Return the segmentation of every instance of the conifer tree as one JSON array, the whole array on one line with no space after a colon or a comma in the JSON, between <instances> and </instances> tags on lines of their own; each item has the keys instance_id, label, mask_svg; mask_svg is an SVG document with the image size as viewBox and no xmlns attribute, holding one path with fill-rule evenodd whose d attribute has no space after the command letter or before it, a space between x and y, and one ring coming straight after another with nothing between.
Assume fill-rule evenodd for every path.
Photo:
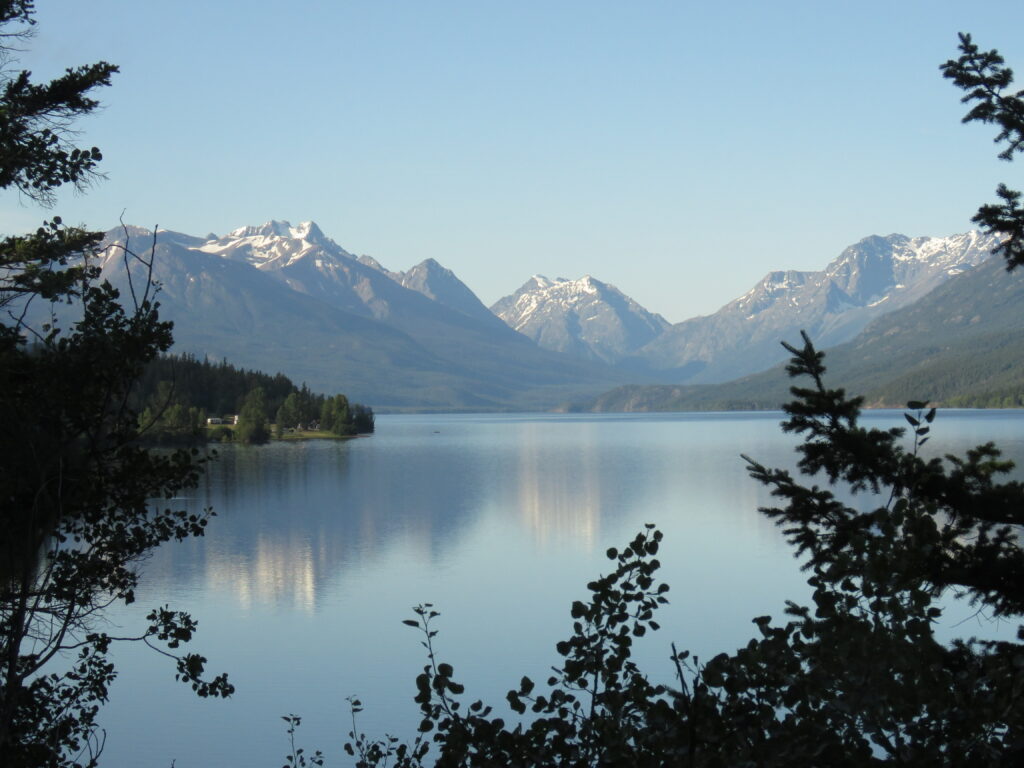
<instances>
[{"instance_id":1,"label":"conifer tree","mask_svg":"<svg viewBox=\"0 0 1024 768\"><path fill-rule=\"evenodd\" d=\"M972 106L963 119L963 123L976 122L995 125L1000 129L993 141L1003 145L998 157L1009 162L1024 149L1024 90L1013 92L1009 91L1013 81L1013 73L997 50L983 51L975 44L969 34L961 33L959 48L961 54L956 60L950 59L941 68L944 76L966 92L961 101ZM1024 263L1024 208L1020 204L1021 192L1001 183L995 191L1001 202L981 206L972 220L988 232L1002 235L1005 239L995 252L1004 256L1009 271Z\"/></svg>"},{"instance_id":2,"label":"conifer tree","mask_svg":"<svg viewBox=\"0 0 1024 768\"><path fill-rule=\"evenodd\" d=\"M103 235L67 227L56 216L30 235L6 237L0 244L0 409L6 416L0 450L0 766L96 766L103 742L96 718L116 672L108 657L113 638L99 619L113 602L132 603L138 579L135 565L162 542L202 534L208 517L170 509L152 499L169 499L197 481L198 463L189 451L155 454L138 447L139 416L129 406L132 389L147 362L171 345L171 325L159 319L149 276L152 262L125 247L123 255L132 267L131 295L123 298L108 283L101 283L89 259ZM0 0L0 189L16 190L31 201L50 206L62 184L85 188L95 176L100 150L73 146L73 121L98 107L93 92L109 83L117 68L104 62L73 68L49 83L35 83L28 72L14 71L10 44L25 37L34 22L32 0ZM176 676L202 696L228 695L232 689L225 676L203 679L205 659L197 654L177 655L179 646L190 639L197 624L187 615L164 606L154 609L132 639L153 645L177 660ZM27 321L31 303L74 302L82 318L64 329Z\"/></svg>"},{"instance_id":3,"label":"conifer tree","mask_svg":"<svg viewBox=\"0 0 1024 768\"><path fill-rule=\"evenodd\" d=\"M266 399L264 390L260 387L255 387L246 395L239 413L237 437L240 441L249 444L259 444L266 443L270 438L270 432L266 412Z\"/></svg>"},{"instance_id":4,"label":"conifer tree","mask_svg":"<svg viewBox=\"0 0 1024 768\"><path fill-rule=\"evenodd\" d=\"M673 680L656 684L630 659L632 640L658 628L654 611L667 600L668 587L655 581L662 536L650 525L622 550L608 550L613 572L588 584L590 599L572 603L572 633L555 648L563 660L543 687L526 677L506 697L513 711L531 717L513 725L480 700L465 706L453 666L440 660L435 648L439 613L427 604L405 623L421 631L428 661L415 681L422 722L414 742L368 738L353 727L346 749L361 766L717 766L799 766L934 765L1019 766L1024 760L1024 484L1003 479L1013 467L990 442L961 455L925 458L924 446L941 423L926 402L909 402L905 428L867 429L859 423L863 399L826 385L824 357L804 334L801 346L786 346L792 356L787 372L797 380L782 429L802 436L797 475L746 459L751 476L769 488L778 505L760 510L779 525L809 574L813 605L787 604L781 624L767 615L752 619L757 633L746 646L701 663L672 646ZM996 51L981 52L968 35L960 35L960 58L942 68L974 105L964 120L997 124L1007 161L1024 148L1024 92L1006 94L1013 77ZM1016 641L938 640L934 633L944 597L953 593L971 601L983 613L1018 625ZM1018 192L999 186L1000 204L981 207L974 221L1006 237L999 249L1011 270L1024 262L1024 215ZM352 700L353 718L362 706Z\"/></svg>"}]
</instances>

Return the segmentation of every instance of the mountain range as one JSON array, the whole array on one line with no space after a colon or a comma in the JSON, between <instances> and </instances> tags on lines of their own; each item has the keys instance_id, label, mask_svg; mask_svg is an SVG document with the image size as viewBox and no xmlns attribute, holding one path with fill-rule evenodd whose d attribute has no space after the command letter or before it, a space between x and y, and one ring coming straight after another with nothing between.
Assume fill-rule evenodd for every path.
<instances>
[{"instance_id":1,"label":"mountain range","mask_svg":"<svg viewBox=\"0 0 1024 768\"><path fill-rule=\"evenodd\" d=\"M581 350L630 370L668 381L694 383L719 383L762 370L786 358L778 340L796 337L805 329L822 348L849 341L876 317L917 301L950 278L969 270L988 258L998 239L975 232L945 237L871 236L849 247L820 271L774 271L765 276L754 288L711 315L693 318L671 326L611 288L589 278L573 282L536 278L491 308L508 323L549 349L581 354ZM600 313L596 307L598 295L604 298Z\"/></svg>"},{"instance_id":2,"label":"mountain range","mask_svg":"<svg viewBox=\"0 0 1024 768\"><path fill-rule=\"evenodd\" d=\"M349 254L310 221L294 226L280 220L241 228L222 236L196 237L172 231L159 231L153 247L153 277L160 285L161 316L174 321L175 349L270 372L279 371L320 391L339 392L380 409L396 408L493 410L549 407L584 389L594 393L626 381L624 374L613 368L545 350L513 330L488 311L462 282L434 261L424 262L404 273L389 272L374 260ZM108 232L101 253L102 275L124 291L130 270L142 270L142 264L124 257L124 248L147 253L154 239L142 229L127 227Z\"/></svg>"},{"instance_id":3,"label":"mountain range","mask_svg":"<svg viewBox=\"0 0 1024 768\"><path fill-rule=\"evenodd\" d=\"M674 324L647 310L613 286L588 275L576 280L536 276L488 309L453 272L430 258L403 272L389 270L373 258L349 253L312 223L273 221L203 238L163 229L156 235L130 226L109 231L101 247L102 274L125 291L129 274L145 267L125 254L125 249L153 255L153 277L160 285L161 316L175 321L176 350L270 372L280 371L323 392L343 392L378 409L515 410L548 409L571 401L596 403L600 394L619 387L665 384L675 387L722 382L765 370L785 358L779 339L796 339L805 328L821 347L844 344L893 311L916 306L942 287L955 286L983 265L997 240L974 232L946 237L870 236L844 250L821 271L773 271L746 293L713 314Z\"/></svg>"},{"instance_id":4,"label":"mountain range","mask_svg":"<svg viewBox=\"0 0 1024 768\"><path fill-rule=\"evenodd\" d=\"M864 396L869 406L901 407L912 399L949 406L1024 407L1024 273L1007 273L1003 260L994 257L940 285L918 301L876 318L849 342L826 349L826 383ZM576 404L574 410L601 411L640 411L774 409L791 399L789 388L792 382L781 364L767 370L718 385L627 385ZM801 340L798 334L783 339L799 347Z\"/></svg>"}]
</instances>

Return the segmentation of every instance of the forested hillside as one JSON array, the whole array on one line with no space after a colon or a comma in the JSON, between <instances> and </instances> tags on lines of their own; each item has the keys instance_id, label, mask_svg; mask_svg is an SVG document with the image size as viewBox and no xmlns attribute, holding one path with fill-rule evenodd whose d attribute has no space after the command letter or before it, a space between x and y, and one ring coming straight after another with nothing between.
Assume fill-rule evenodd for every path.
<instances>
[{"instance_id":1,"label":"forested hillside","mask_svg":"<svg viewBox=\"0 0 1024 768\"><path fill-rule=\"evenodd\" d=\"M1017 273L1007 274L1002 260L993 259L945 283L917 303L878 318L851 342L829 349L828 369L850 391L863 392L869 405L899 407L912 398L950 407L1015 407L1024 405L1024 277ZM775 409L790 398L788 380L782 365L761 373L719 385L695 386L633 386L617 388L588 403L577 404L574 409L602 411L649 411Z\"/></svg>"},{"instance_id":2,"label":"forested hillside","mask_svg":"<svg viewBox=\"0 0 1024 768\"><path fill-rule=\"evenodd\" d=\"M372 409L357 403L350 404L345 394L337 394L332 397L312 392L304 383L299 387L282 373L270 374L236 367L223 360L219 362L201 361L189 354L160 356L147 365L133 394L133 405L141 414L140 420L148 439L157 442L197 441L207 438L207 417L239 416L238 433L222 429L217 434L218 439L231 439L237 436L247 442L263 442L270 437L270 425L274 424L279 436L297 428L328 432L341 436L372 432L375 428Z\"/></svg>"}]
</instances>

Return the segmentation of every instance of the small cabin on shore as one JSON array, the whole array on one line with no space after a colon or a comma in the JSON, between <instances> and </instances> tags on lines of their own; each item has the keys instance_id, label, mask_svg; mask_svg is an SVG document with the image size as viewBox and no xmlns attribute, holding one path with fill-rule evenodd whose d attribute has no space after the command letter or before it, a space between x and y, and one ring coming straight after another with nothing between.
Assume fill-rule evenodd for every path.
<instances>
[{"instance_id":1,"label":"small cabin on shore","mask_svg":"<svg viewBox=\"0 0 1024 768\"><path fill-rule=\"evenodd\" d=\"M209 417L206 422L208 426L221 425L229 424L234 425L238 424L239 417L236 413L235 415L226 415L222 417Z\"/></svg>"}]
</instances>

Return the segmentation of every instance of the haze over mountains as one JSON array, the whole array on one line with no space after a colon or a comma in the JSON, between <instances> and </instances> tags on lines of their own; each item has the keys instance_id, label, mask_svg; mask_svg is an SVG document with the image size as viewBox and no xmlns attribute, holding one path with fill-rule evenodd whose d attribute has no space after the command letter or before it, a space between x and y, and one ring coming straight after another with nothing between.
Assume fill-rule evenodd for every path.
<instances>
[{"instance_id":1,"label":"haze over mountains","mask_svg":"<svg viewBox=\"0 0 1024 768\"><path fill-rule=\"evenodd\" d=\"M712 315L696 317L671 326L632 303L627 309L607 300L600 324L590 325L597 315L592 302L577 301L579 281L554 284L537 278L491 308L508 322L543 346L561 351L576 351L581 345L600 350L599 357L634 371L672 382L717 383L762 370L786 358L778 340L797 338L802 328L823 348L849 341L875 317L915 302L949 278L965 272L987 259L998 240L972 232L948 237L872 236L847 248L821 271L772 271L753 288ZM636 332L630 337L642 343L599 346L593 339L593 327L613 329L606 316L614 314L623 328L630 321L649 333ZM617 339L625 335L617 328L606 336ZM576 337L565 340L569 329L578 329ZM622 296L612 288L614 299Z\"/></svg>"},{"instance_id":2,"label":"haze over mountains","mask_svg":"<svg viewBox=\"0 0 1024 768\"><path fill-rule=\"evenodd\" d=\"M203 237L161 230L155 246L154 277L161 285L161 314L175 323L176 350L272 372L279 370L324 392L342 391L377 408L492 410L550 408L628 384L719 382L763 370L786 357L778 343L806 329L822 348L851 340L873 320L894 309L912 305L940 285L970 271L985 260L997 241L974 232L947 237L869 237L848 248L819 272L773 271L747 293L713 314L672 325L610 285L590 276L574 280L536 276L488 310L456 275L431 258L402 273L389 270L373 258L350 254L311 223L270 222ZM109 232L103 250L103 273L116 285L127 286L126 240L135 252L147 252L153 234L130 227Z\"/></svg>"},{"instance_id":3,"label":"haze over mountains","mask_svg":"<svg viewBox=\"0 0 1024 768\"><path fill-rule=\"evenodd\" d=\"M161 314L175 323L176 350L272 372L279 371L320 391L342 392L373 407L484 409L548 407L585 389L596 393L627 380L616 369L544 350L494 317L452 273L427 262L403 274L389 272L372 260L355 258L309 222L295 226L274 220L261 226L237 228L224 236L201 238L165 230L157 236L153 276L160 284ZM102 271L115 285L126 287L125 230L111 230L104 245ZM152 236L128 227L131 249L146 252Z\"/></svg>"},{"instance_id":4,"label":"haze over mountains","mask_svg":"<svg viewBox=\"0 0 1024 768\"><path fill-rule=\"evenodd\" d=\"M951 406L1024 407L1024 272L1007 273L1003 259L992 258L944 283L917 301L875 319L852 340L826 350L827 383L864 396L868 405L900 407L912 399ZM576 410L609 411L729 410L777 408L791 398L788 391L792 383L781 364L759 373L717 385L687 385L623 386L575 405ZM790 341L799 345L799 337L790 337Z\"/></svg>"}]
</instances>

